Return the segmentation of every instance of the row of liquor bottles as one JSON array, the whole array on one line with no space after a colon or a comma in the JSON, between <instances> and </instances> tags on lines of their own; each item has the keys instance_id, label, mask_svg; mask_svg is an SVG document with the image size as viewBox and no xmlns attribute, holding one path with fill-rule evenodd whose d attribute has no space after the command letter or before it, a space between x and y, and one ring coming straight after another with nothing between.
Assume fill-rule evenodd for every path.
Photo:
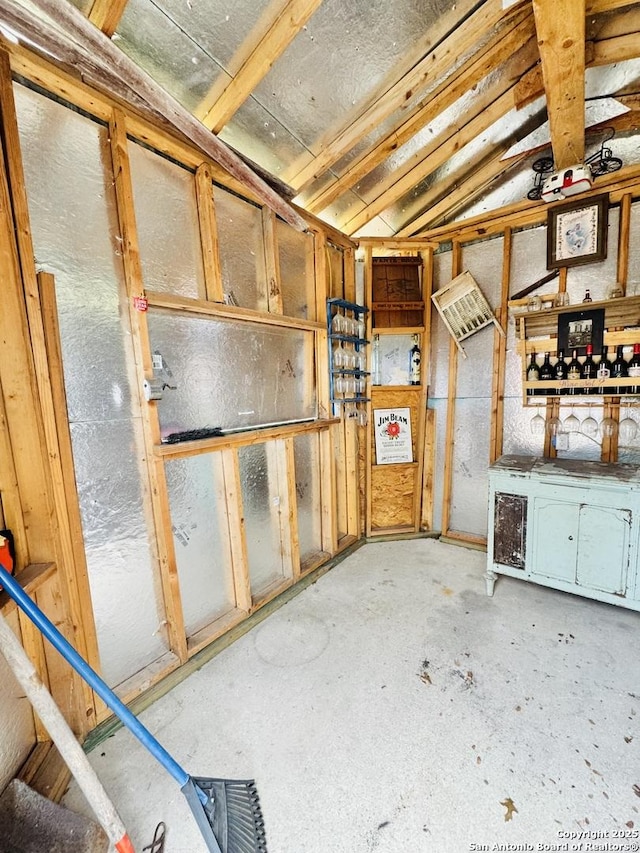
<instances>
[{"instance_id":1,"label":"row of liquor bottles","mask_svg":"<svg viewBox=\"0 0 640 853\"><path fill-rule=\"evenodd\" d=\"M556 388L552 387L538 388L527 386L527 394L531 396L545 395L550 396L595 394L604 395L627 394L640 394L640 344L634 344L632 357L628 360L624 358L624 346L618 345L614 360L609 360L607 348L603 347L599 361L594 358L592 345L587 345L585 358L581 362L575 349L570 360L565 359L564 350L560 349L555 363L551 362L550 353L545 353L543 363L539 366L536 353L532 353L526 372L527 383L556 381L560 383ZM578 380L598 380L591 384L587 383L583 386L571 386L567 381L572 382ZM624 380L638 377L638 384L609 382L607 380Z\"/></svg>"}]
</instances>

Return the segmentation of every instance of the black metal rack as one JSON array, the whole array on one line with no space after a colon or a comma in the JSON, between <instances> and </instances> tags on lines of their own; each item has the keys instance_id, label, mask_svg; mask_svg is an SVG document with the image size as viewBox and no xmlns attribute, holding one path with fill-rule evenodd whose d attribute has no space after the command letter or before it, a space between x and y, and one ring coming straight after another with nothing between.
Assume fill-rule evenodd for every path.
<instances>
[{"instance_id":1,"label":"black metal rack","mask_svg":"<svg viewBox=\"0 0 640 853\"><path fill-rule=\"evenodd\" d=\"M362 360L361 355L365 352L364 347L369 343L364 334L364 316L369 309L367 307L338 298L329 298L327 302L327 318L329 361L330 397L334 415L338 414L340 406L346 404L363 404L369 402L370 398L366 396L367 378L370 374L365 368L367 359ZM354 378L356 389L352 394L341 389L341 379ZM354 362L348 367L338 355L343 352L345 361L354 355ZM338 341L339 347L333 347Z\"/></svg>"}]
</instances>

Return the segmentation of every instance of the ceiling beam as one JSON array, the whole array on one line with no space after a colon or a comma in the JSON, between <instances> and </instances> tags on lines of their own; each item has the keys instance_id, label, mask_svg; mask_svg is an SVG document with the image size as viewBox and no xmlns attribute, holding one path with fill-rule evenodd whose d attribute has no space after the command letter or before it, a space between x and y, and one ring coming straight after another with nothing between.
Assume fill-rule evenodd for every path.
<instances>
[{"instance_id":1,"label":"ceiling beam","mask_svg":"<svg viewBox=\"0 0 640 853\"><path fill-rule=\"evenodd\" d=\"M640 57L640 10L637 9L621 13L603 22L603 26L598 28L595 38L585 41L585 67L588 68L612 64ZM544 94L544 84L542 74L542 67L538 65L522 77L517 87L516 106L519 109Z\"/></svg>"},{"instance_id":2,"label":"ceiling beam","mask_svg":"<svg viewBox=\"0 0 640 853\"><path fill-rule=\"evenodd\" d=\"M323 0L275 0L246 39L230 62L231 80L224 71L218 84L213 87L198 111L203 124L215 133L219 133L269 71L321 4Z\"/></svg>"},{"instance_id":3,"label":"ceiling beam","mask_svg":"<svg viewBox=\"0 0 640 853\"><path fill-rule=\"evenodd\" d=\"M397 110L407 109L407 102L418 93L437 83L462 57L475 48L479 40L502 23L511 19L512 15L506 15L502 7L502 0L488 0L480 8L464 20L452 33L419 61L401 78L367 108L355 121L347 122L340 133L332 138L321 140L318 144L318 155L295 175L287 176L286 181L299 193L329 168L379 125ZM517 9L514 14L521 14Z\"/></svg>"},{"instance_id":4,"label":"ceiling beam","mask_svg":"<svg viewBox=\"0 0 640 853\"><path fill-rule=\"evenodd\" d=\"M412 190L453 156L484 132L513 108L513 86L509 88L500 77L495 83L484 92L477 95L470 111L463 114L458 122L449 127L413 156L403 168L389 175L387 179L376 185L377 196L368 203L365 208L347 221L340 224L341 229L352 236L376 216L388 208Z\"/></svg>"},{"instance_id":5,"label":"ceiling beam","mask_svg":"<svg viewBox=\"0 0 640 853\"><path fill-rule=\"evenodd\" d=\"M635 6L638 0L586 0L586 6L585 11L587 15L595 14L599 14L616 10L622 8Z\"/></svg>"},{"instance_id":6,"label":"ceiling beam","mask_svg":"<svg viewBox=\"0 0 640 853\"><path fill-rule=\"evenodd\" d=\"M506 162L501 158L510 145L504 143L495 148L477 165L471 170L460 169L449 177L446 182L435 187L426 199L428 207L423 213L401 228L395 236L402 238L419 235L452 217L457 210L471 202L523 159L526 155L520 155Z\"/></svg>"},{"instance_id":7,"label":"ceiling beam","mask_svg":"<svg viewBox=\"0 0 640 853\"><path fill-rule=\"evenodd\" d=\"M479 55L474 55L458 68L431 93L426 101L420 104L404 122L393 130L381 141L375 143L365 152L331 185L305 201L304 208L319 213L385 160L467 92L476 86L497 68L501 68L501 79L505 81L505 87L519 79L539 58L538 50L534 38L533 15L530 13L507 32L500 30L484 47Z\"/></svg>"},{"instance_id":8,"label":"ceiling beam","mask_svg":"<svg viewBox=\"0 0 640 853\"><path fill-rule=\"evenodd\" d=\"M117 28L124 13L128 0L94 0L88 14L88 19L106 35L110 37L115 33Z\"/></svg>"},{"instance_id":9,"label":"ceiling beam","mask_svg":"<svg viewBox=\"0 0 640 853\"><path fill-rule=\"evenodd\" d=\"M201 151L247 187L251 193L296 229L306 231L307 224L303 217L249 167L227 146L206 128L201 123L118 48L67 0L31 0L37 14L16 0L3 0L0 10L0 19L8 28L44 53L73 66L86 80L99 89L120 98L133 99L134 103L144 105L148 111L163 119Z\"/></svg>"},{"instance_id":10,"label":"ceiling beam","mask_svg":"<svg viewBox=\"0 0 640 853\"><path fill-rule=\"evenodd\" d=\"M532 0L539 45L555 168L559 170L583 161L584 157L585 102L585 0Z\"/></svg>"}]
</instances>

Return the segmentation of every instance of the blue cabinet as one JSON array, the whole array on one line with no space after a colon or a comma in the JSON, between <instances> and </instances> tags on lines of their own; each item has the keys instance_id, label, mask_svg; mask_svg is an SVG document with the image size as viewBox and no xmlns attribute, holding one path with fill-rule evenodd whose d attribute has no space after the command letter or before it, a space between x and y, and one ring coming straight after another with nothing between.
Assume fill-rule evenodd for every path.
<instances>
[{"instance_id":1,"label":"blue cabinet","mask_svg":"<svg viewBox=\"0 0 640 853\"><path fill-rule=\"evenodd\" d=\"M570 460L553 460L530 457L504 456L489 468L489 534L488 539L487 594L492 596L497 576L503 574L640 611L640 584L638 580L638 542L640 526L640 470L637 466Z\"/></svg>"}]
</instances>

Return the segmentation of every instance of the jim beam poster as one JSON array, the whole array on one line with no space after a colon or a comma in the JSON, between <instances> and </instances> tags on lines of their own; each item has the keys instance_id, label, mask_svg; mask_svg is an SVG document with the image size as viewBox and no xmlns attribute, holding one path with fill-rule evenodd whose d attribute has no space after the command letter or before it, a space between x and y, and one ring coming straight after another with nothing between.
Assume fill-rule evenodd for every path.
<instances>
[{"instance_id":1,"label":"jim beam poster","mask_svg":"<svg viewBox=\"0 0 640 853\"><path fill-rule=\"evenodd\" d=\"M409 408L396 408L392 409L374 409L374 420L376 455L376 464L395 464L413 462L412 448L410 410Z\"/></svg>"}]
</instances>

